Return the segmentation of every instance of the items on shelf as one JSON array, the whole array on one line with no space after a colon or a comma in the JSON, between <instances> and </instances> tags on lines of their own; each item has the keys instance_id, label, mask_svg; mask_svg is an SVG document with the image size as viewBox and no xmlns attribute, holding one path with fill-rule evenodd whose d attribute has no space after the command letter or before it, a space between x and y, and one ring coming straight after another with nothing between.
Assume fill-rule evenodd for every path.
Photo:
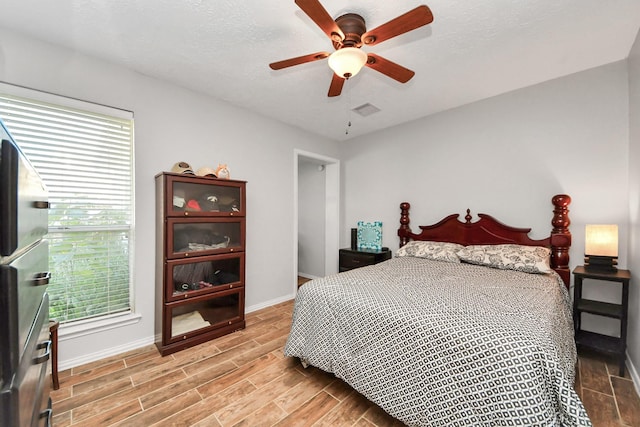
<instances>
[{"instance_id":1,"label":"items on shelf","mask_svg":"<svg viewBox=\"0 0 640 427\"><path fill-rule=\"evenodd\" d=\"M230 179L230 173L228 168L226 164L219 164L217 169L216 172L216 176L221 179Z\"/></svg>"},{"instance_id":2,"label":"items on shelf","mask_svg":"<svg viewBox=\"0 0 640 427\"><path fill-rule=\"evenodd\" d=\"M200 167L194 174L194 170L189 163L182 161L175 163L171 169L172 173L192 175L203 177L217 178L222 179L230 179L230 172L228 168L227 164L218 164L216 169L206 166Z\"/></svg>"},{"instance_id":3,"label":"items on shelf","mask_svg":"<svg viewBox=\"0 0 640 427\"><path fill-rule=\"evenodd\" d=\"M183 191L176 190L173 196L173 207L181 210L195 212L239 212L239 201L234 197L229 195L221 194L220 195L209 193L200 195L192 196L189 198L186 197Z\"/></svg>"},{"instance_id":4,"label":"items on shelf","mask_svg":"<svg viewBox=\"0 0 640 427\"><path fill-rule=\"evenodd\" d=\"M191 331L203 328L210 326L210 322L206 321L198 311L194 311L192 312L183 314L172 317L172 329L175 334L182 334Z\"/></svg>"},{"instance_id":5,"label":"items on shelf","mask_svg":"<svg viewBox=\"0 0 640 427\"><path fill-rule=\"evenodd\" d=\"M203 250L218 249L228 247L231 239L228 235L221 235L213 231L204 229L201 227L192 226L194 227L185 227L180 230L180 233L174 236L174 247L178 249L179 252L189 252Z\"/></svg>"},{"instance_id":6,"label":"items on shelf","mask_svg":"<svg viewBox=\"0 0 640 427\"><path fill-rule=\"evenodd\" d=\"M220 270L213 270L213 263L201 262L199 263L192 263L179 265L174 267L173 272L174 289L179 292L202 289L219 285L237 282L241 281L239 275L234 273Z\"/></svg>"},{"instance_id":7,"label":"items on shelf","mask_svg":"<svg viewBox=\"0 0 640 427\"><path fill-rule=\"evenodd\" d=\"M187 162L182 162L182 161L174 164L171 170L171 172L175 173L184 174L195 175L192 168L191 167Z\"/></svg>"},{"instance_id":8,"label":"items on shelf","mask_svg":"<svg viewBox=\"0 0 640 427\"><path fill-rule=\"evenodd\" d=\"M201 167L196 171L196 175L199 176L204 177L208 177L217 178L216 171L213 169L209 167Z\"/></svg>"}]
</instances>

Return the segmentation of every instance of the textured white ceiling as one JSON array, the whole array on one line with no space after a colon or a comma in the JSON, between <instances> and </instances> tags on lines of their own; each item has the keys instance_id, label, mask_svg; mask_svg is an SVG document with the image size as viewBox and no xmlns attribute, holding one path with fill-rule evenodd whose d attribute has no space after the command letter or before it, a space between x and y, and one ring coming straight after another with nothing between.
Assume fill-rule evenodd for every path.
<instances>
[{"instance_id":1,"label":"textured white ceiling","mask_svg":"<svg viewBox=\"0 0 640 427\"><path fill-rule=\"evenodd\" d=\"M416 72L415 77L406 84L401 84L367 67L347 82L340 97L326 97L332 73L324 60L275 71L268 68L268 63L332 48L329 38L290 0L248 1L232 0L0 0L0 26L126 66L139 72L208 94L230 103L335 140L345 140L441 111L544 81L626 58L640 26L640 0L488 0L482 1L460 0L399 1L369 0L321 0L324 7L334 18L348 12L358 13L366 19L368 29L372 29L421 4L427 4L433 12L434 23L363 50L379 54ZM348 111L366 102L382 110L365 118ZM349 118L353 124L348 134L344 134Z\"/></svg>"}]
</instances>

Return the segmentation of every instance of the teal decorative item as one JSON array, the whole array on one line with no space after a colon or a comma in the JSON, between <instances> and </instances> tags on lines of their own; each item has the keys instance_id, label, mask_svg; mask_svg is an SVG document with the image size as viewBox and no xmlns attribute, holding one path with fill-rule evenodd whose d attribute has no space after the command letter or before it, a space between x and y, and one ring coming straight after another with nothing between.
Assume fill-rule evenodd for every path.
<instances>
[{"instance_id":1,"label":"teal decorative item","mask_svg":"<svg viewBox=\"0 0 640 427\"><path fill-rule=\"evenodd\" d=\"M380 251L382 247L382 222L378 221L370 222L358 221L357 226L357 248L360 249Z\"/></svg>"}]
</instances>

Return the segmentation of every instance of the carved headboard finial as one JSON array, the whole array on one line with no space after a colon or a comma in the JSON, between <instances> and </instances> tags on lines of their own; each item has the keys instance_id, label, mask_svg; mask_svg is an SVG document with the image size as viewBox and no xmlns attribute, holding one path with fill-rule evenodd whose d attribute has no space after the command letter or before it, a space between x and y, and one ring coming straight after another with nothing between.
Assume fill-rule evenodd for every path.
<instances>
[{"instance_id":1,"label":"carved headboard finial","mask_svg":"<svg viewBox=\"0 0 640 427\"><path fill-rule=\"evenodd\" d=\"M466 212L465 219L467 224L471 222L472 217L470 213L470 209L467 209Z\"/></svg>"},{"instance_id":2,"label":"carved headboard finial","mask_svg":"<svg viewBox=\"0 0 640 427\"><path fill-rule=\"evenodd\" d=\"M552 197L552 203L554 206L554 216L552 220L553 230L552 232L568 232L570 221L568 214L569 211L568 206L571 202L571 198L569 195L562 194Z\"/></svg>"},{"instance_id":3,"label":"carved headboard finial","mask_svg":"<svg viewBox=\"0 0 640 427\"><path fill-rule=\"evenodd\" d=\"M408 234L412 232L409 225L410 221L409 215L410 203L406 202L402 202L400 205L401 212L400 221L400 227L398 231L398 235L400 238L400 247L404 246L409 240Z\"/></svg>"},{"instance_id":4,"label":"carved headboard finial","mask_svg":"<svg viewBox=\"0 0 640 427\"><path fill-rule=\"evenodd\" d=\"M570 221L568 207L571 202L571 196L564 194L558 194L551 199L554 206L554 215L551 222L552 228L550 239L551 252L551 265L562 278L568 288L570 279L569 260L569 251L572 241L571 233L569 230Z\"/></svg>"}]
</instances>

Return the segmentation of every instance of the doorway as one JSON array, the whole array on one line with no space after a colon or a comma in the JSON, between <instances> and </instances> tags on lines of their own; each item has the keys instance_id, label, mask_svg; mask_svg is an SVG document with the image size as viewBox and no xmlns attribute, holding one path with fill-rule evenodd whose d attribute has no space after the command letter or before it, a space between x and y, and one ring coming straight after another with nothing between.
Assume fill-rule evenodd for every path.
<instances>
[{"instance_id":1,"label":"doorway","mask_svg":"<svg viewBox=\"0 0 640 427\"><path fill-rule=\"evenodd\" d=\"M293 277L294 295L297 290L299 272L309 278L321 277L338 272L339 226L340 165L339 160L309 152L298 150L294 150L294 271Z\"/></svg>"}]
</instances>

